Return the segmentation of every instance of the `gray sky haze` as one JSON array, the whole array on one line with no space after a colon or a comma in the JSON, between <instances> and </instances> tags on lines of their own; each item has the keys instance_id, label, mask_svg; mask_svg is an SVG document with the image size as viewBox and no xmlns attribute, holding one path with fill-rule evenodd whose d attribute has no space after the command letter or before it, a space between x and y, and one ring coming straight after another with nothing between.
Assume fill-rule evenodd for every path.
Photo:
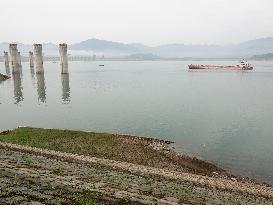
<instances>
[{"instance_id":1,"label":"gray sky haze","mask_svg":"<svg viewBox=\"0 0 273 205\"><path fill-rule=\"evenodd\" d=\"M0 42L21 42L25 43L42 42L51 42L56 43L63 42L74 43L91 38L97 38L107 40L129 43L135 43L139 42L149 45L157 45L171 43L200 44L222 44L237 43L243 41L264 37L273 36L273 0L95 0L0 0L1 4L1 10L0 15L1 23Z\"/></svg>"}]
</instances>

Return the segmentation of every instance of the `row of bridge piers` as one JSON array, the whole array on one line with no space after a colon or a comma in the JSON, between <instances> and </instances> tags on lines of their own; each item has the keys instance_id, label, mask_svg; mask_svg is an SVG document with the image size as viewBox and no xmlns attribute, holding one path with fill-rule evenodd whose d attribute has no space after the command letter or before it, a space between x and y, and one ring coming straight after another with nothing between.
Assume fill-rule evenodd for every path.
<instances>
[{"instance_id":1,"label":"row of bridge piers","mask_svg":"<svg viewBox=\"0 0 273 205\"><path fill-rule=\"evenodd\" d=\"M20 73L22 68L21 59L21 55L19 51L18 52L17 44L12 43L14 44L9 44L9 53L6 51L4 51L4 63L7 70L11 67L12 71L13 74ZM34 52L30 51L29 52L29 65L31 69L35 68L36 72L36 74L39 74L44 73L43 59L42 44L34 44L33 47ZM60 69L62 74L68 74L68 65L67 48L67 44L63 43L64 44L59 44L60 65ZM9 56L10 53L10 58Z\"/></svg>"},{"instance_id":2,"label":"row of bridge piers","mask_svg":"<svg viewBox=\"0 0 273 205\"><path fill-rule=\"evenodd\" d=\"M6 70L7 75L10 75L11 72L14 85L14 98L16 104L24 100L23 94L22 79L23 76L21 60L21 55L18 49L17 44L13 43L9 45L9 52L4 51L4 63ZM42 44L33 44L33 51L29 51L29 65L32 79L34 79L36 72L37 85L38 101L42 103L46 102L46 87L44 73L44 66L43 55ZM68 65L67 48L67 44L63 43L64 44L59 44L59 53L60 67L62 87L62 99L63 103L70 103L70 89L69 84Z\"/></svg>"}]
</instances>

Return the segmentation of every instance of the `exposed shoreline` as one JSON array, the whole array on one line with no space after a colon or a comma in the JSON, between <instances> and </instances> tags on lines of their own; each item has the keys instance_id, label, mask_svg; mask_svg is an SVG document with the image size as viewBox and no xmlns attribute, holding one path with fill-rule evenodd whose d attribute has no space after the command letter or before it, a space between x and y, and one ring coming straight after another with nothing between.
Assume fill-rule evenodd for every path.
<instances>
[{"instance_id":1,"label":"exposed shoreline","mask_svg":"<svg viewBox=\"0 0 273 205\"><path fill-rule=\"evenodd\" d=\"M139 149L143 148L142 152L147 151L152 156L147 156L146 160L154 159L156 164L151 165L146 162L137 163L138 153L131 153L135 158L133 162L129 162L121 156L110 155L110 157L100 157L100 152L89 152L82 154L80 149L73 152L61 151L50 142L51 139L47 139L48 146L54 149L49 149L45 147L40 147L38 141L35 142L37 146L29 146L33 141L33 137L26 137L30 133L49 132L53 134L59 143L62 138L58 139L57 132L63 134L73 132L73 134L79 133L81 135L75 137L81 140L85 132L77 131L57 130L47 129L25 128L20 128L15 130L0 133L0 157L6 159L10 155L2 156L6 152L11 152L10 156L15 155L28 155L33 162L40 156L45 158L45 160L52 160L60 163L67 162L72 164L76 163L85 166L105 167L109 172L113 172L121 174L121 178L126 172L132 176L147 177L155 180L159 179L167 184L171 181L179 186L185 183L191 186L198 194L200 189L210 195L213 191L214 200L222 200L220 196L233 192L242 202L242 204L250 204L247 201L249 197L258 200L259 204L266 204L261 202L273 200L273 188L268 185L258 183L251 180L235 176L211 163L187 156L177 154L170 146L172 142L163 140L135 136L101 133L98 136L94 135L99 133L86 133L93 137L97 137L104 146L108 146L105 141L101 141L101 137L106 139L107 144L109 139L114 141L122 139L121 143L125 143L126 147L118 143L119 146L124 148L132 146ZM0 165L0 169L3 169L8 176L12 166L8 160L5 164ZM143 194L139 196L139 192L130 191L130 201L138 197L143 198ZM153 200L165 200L166 204L180 204L178 203L173 203L166 197L153 198ZM154 192L158 188L157 187L147 196L155 197ZM34 168L39 171L40 167L38 160ZM163 160L169 159L166 164L157 156L161 156ZM118 186L119 191L125 191L123 187ZM137 202L141 204L146 204L138 198ZM174 194L170 197L179 198L179 195ZM186 200L198 200L193 195L192 198ZM107 156L108 150L102 154ZM78 188L84 189L81 184ZM120 150L112 150L119 153ZM115 198L119 198L115 192ZM213 199L207 198L208 202ZM86 141L90 140L85 136ZM22 170L18 172L20 176ZM66 139L69 141L69 135ZM102 190L99 191L104 195ZM110 136L115 138L107 138ZM131 151L129 147L127 151ZM132 186L129 182L128 186ZM96 143L96 140L91 143Z\"/></svg>"},{"instance_id":2,"label":"exposed shoreline","mask_svg":"<svg viewBox=\"0 0 273 205\"><path fill-rule=\"evenodd\" d=\"M87 152L73 149L69 150L59 149L55 147L55 143L60 143L59 141L53 142L50 145L44 146L45 141L40 142L34 146L29 141L33 140L33 138L26 140L23 142L15 138L8 142L40 148L46 148L46 149L76 154L80 154L98 157L107 158L113 160L123 161L131 163L160 168L166 168L173 171L182 171L205 176L210 176L230 178L237 178L237 180L242 180L242 178L233 174L229 171L222 168L216 164L187 155L182 153L178 153L173 146L174 142L167 140L126 134L122 134L103 132L95 132L97 135L110 136L111 140L114 138L118 140L113 146L119 146L123 144L124 151L117 153L116 157L114 152L109 154L109 151L103 152L98 155L92 152ZM94 132L84 131L78 131L58 129L39 128L19 127L18 129L33 129L37 133L41 130L46 131L56 131L62 133L72 132L75 133L82 133L86 134ZM0 132L0 143L1 141L1 136L6 135L7 136L12 132L16 130L11 130ZM153 164L146 163L142 161L143 157L150 161L152 160ZM91 147L82 147L82 144L77 145L83 150ZM131 155L125 159L119 155ZM142 156L142 153L139 153L139 151L144 152L149 155ZM101 142L95 146L105 146L105 144L100 144ZM70 143L75 141L73 139ZM83 143L78 141L74 142ZM32 134L31 132L26 134ZM132 147L132 149L128 148Z\"/></svg>"},{"instance_id":3,"label":"exposed shoreline","mask_svg":"<svg viewBox=\"0 0 273 205\"><path fill-rule=\"evenodd\" d=\"M1 74L0 72L0 81L3 81L9 79L11 77Z\"/></svg>"}]
</instances>

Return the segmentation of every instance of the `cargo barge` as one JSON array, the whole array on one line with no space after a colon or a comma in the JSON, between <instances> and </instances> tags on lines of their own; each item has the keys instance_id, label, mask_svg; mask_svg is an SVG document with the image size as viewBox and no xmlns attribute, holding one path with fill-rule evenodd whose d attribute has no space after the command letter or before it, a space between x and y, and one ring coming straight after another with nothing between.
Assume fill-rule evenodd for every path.
<instances>
[{"instance_id":1,"label":"cargo barge","mask_svg":"<svg viewBox=\"0 0 273 205\"><path fill-rule=\"evenodd\" d=\"M246 60L242 60L239 65L231 66L212 65L202 65L192 64L188 65L188 68L191 70L253 70L253 68Z\"/></svg>"}]
</instances>

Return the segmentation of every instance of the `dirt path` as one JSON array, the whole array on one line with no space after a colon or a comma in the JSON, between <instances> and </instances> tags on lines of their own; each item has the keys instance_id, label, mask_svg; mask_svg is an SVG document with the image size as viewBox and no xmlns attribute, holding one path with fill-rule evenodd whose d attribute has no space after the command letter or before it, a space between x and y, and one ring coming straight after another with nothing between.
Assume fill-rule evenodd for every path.
<instances>
[{"instance_id":1,"label":"dirt path","mask_svg":"<svg viewBox=\"0 0 273 205\"><path fill-rule=\"evenodd\" d=\"M16 204L24 202L35 201L42 203L56 204L56 199L61 203L67 204L80 197L83 190L88 190L92 196L92 200L107 201L112 201L121 203L150 204L156 203L165 204L244 204L272 204L273 194L273 188L255 184L238 182L233 180L209 177L180 172L171 171L128 163L111 160L52 151L5 143L0 143L0 201ZM62 190L63 194L58 193Z\"/></svg>"}]
</instances>

